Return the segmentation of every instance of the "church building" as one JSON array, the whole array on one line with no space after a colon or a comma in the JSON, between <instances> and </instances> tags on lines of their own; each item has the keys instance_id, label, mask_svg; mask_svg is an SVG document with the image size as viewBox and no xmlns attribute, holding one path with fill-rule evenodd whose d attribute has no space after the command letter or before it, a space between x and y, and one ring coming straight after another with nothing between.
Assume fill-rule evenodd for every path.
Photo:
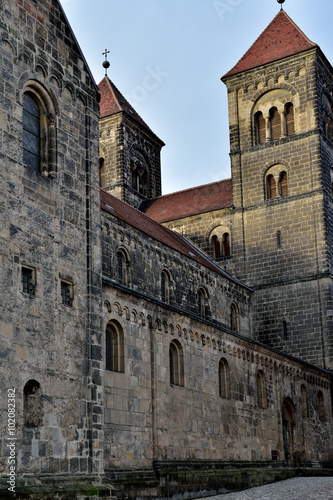
<instances>
[{"instance_id":1,"label":"church building","mask_svg":"<svg viewBox=\"0 0 333 500\"><path fill-rule=\"evenodd\" d=\"M2 189L0 193L0 379L1 383L0 498L72 498L165 499L193 498L300 475L333 475L332 364L333 360L333 68L317 44L309 40L282 8L237 64L221 78L228 91L231 178L166 195L162 195L160 154L163 144L107 75L97 86L59 0L0 0L0 172Z\"/></svg>"}]
</instances>

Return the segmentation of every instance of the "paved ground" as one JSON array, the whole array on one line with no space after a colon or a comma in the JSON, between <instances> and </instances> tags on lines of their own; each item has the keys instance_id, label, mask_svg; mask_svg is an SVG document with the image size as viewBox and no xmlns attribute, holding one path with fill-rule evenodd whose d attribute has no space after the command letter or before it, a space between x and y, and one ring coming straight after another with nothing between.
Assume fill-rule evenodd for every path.
<instances>
[{"instance_id":1,"label":"paved ground","mask_svg":"<svg viewBox=\"0 0 333 500\"><path fill-rule=\"evenodd\" d=\"M208 497L211 500L333 500L333 477L308 477L304 478L295 478L278 482L268 485L257 487L240 492Z\"/></svg>"}]
</instances>

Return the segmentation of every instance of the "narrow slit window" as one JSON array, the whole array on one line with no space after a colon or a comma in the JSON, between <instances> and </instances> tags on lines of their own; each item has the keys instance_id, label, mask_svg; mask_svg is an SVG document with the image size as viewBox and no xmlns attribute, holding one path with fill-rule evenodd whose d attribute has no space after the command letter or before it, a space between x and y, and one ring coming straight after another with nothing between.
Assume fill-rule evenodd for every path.
<instances>
[{"instance_id":1,"label":"narrow slit window","mask_svg":"<svg viewBox=\"0 0 333 500\"><path fill-rule=\"evenodd\" d=\"M277 240L277 247L280 248L282 247L282 239L281 232L279 229L276 234Z\"/></svg>"},{"instance_id":2,"label":"narrow slit window","mask_svg":"<svg viewBox=\"0 0 333 500\"><path fill-rule=\"evenodd\" d=\"M257 374L257 387L258 403L259 407L263 408L267 408L266 387L265 376L262 370L259 370Z\"/></svg>"},{"instance_id":3,"label":"narrow slit window","mask_svg":"<svg viewBox=\"0 0 333 500\"><path fill-rule=\"evenodd\" d=\"M123 250L119 250L117 253L117 282L125 286L128 286L129 282L129 262Z\"/></svg>"},{"instance_id":4,"label":"narrow slit window","mask_svg":"<svg viewBox=\"0 0 333 500\"><path fill-rule=\"evenodd\" d=\"M325 400L322 391L319 391L318 396L318 414L319 418L321 421L325 421L326 419Z\"/></svg>"},{"instance_id":5,"label":"narrow slit window","mask_svg":"<svg viewBox=\"0 0 333 500\"><path fill-rule=\"evenodd\" d=\"M170 303L170 279L168 274L166 271L162 271L161 276L161 297L162 301L166 303Z\"/></svg>"},{"instance_id":6,"label":"narrow slit window","mask_svg":"<svg viewBox=\"0 0 333 500\"><path fill-rule=\"evenodd\" d=\"M99 160L100 178L100 187L102 188L106 186L105 173L105 163L104 158L100 158Z\"/></svg>"},{"instance_id":7,"label":"narrow slit window","mask_svg":"<svg viewBox=\"0 0 333 500\"><path fill-rule=\"evenodd\" d=\"M221 398L230 398L230 384L229 367L228 363L225 358L222 358L219 363L219 394Z\"/></svg>"},{"instance_id":8,"label":"narrow slit window","mask_svg":"<svg viewBox=\"0 0 333 500\"><path fill-rule=\"evenodd\" d=\"M230 322L231 330L235 331L233 332L239 333L239 312L237 304L233 303L231 304L230 315Z\"/></svg>"}]
</instances>

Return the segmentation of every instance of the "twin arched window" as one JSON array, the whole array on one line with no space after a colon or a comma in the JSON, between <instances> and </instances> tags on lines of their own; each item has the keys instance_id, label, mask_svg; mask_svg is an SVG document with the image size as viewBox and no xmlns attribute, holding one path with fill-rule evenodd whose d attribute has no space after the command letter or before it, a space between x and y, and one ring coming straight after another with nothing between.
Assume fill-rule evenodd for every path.
<instances>
[{"instance_id":1,"label":"twin arched window","mask_svg":"<svg viewBox=\"0 0 333 500\"><path fill-rule=\"evenodd\" d=\"M52 177L56 177L56 121L55 108L52 99L40 83L31 79L26 85L23 97L23 113L22 117L23 133L23 161L24 165L45 176Z\"/></svg>"},{"instance_id":2,"label":"twin arched window","mask_svg":"<svg viewBox=\"0 0 333 500\"><path fill-rule=\"evenodd\" d=\"M106 355L105 357L106 361L105 366L106 370L110 371L119 372L124 372L124 338L123 331L120 325L116 322L110 322L107 326L106 330L105 351Z\"/></svg>"},{"instance_id":3,"label":"twin arched window","mask_svg":"<svg viewBox=\"0 0 333 500\"><path fill-rule=\"evenodd\" d=\"M230 235L228 232L224 232L220 241L219 237L215 234L213 235L211 239L213 251L214 259L217 259L221 257L226 257L230 256L231 252L230 247Z\"/></svg>"},{"instance_id":4,"label":"twin arched window","mask_svg":"<svg viewBox=\"0 0 333 500\"><path fill-rule=\"evenodd\" d=\"M173 385L184 386L184 369L183 352L182 347L178 340L174 340L170 343L169 350L169 362L170 380L170 384Z\"/></svg>"},{"instance_id":5,"label":"twin arched window","mask_svg":"<svg viewBox=\"0 0 333 500\"><path fill-rule=\"evenodd\" d=\"M281 112L274 106L270 108L267 116L263 115L262 111L258 111L255 115L256 144L260 144L283 137L295 134L294 117L294 109L293 104L289 102L284 107L283 111Z\"/></svg>"},{"instance_id":6,"label":"twin arched window","mask_svg":"<svg viewBox=\"0 0 333 500\"><path fill-rule=\"evenodd\" d=\"M131 162L130 166L131 174L131 181L132 189L141 194L148 197L149 191L149 168L146 160L143 156L139 151L134 151L134 158Z\"/></svg>"},{"instance_id":7,"label":"twin arched window","mask_svg":"<svg viewBox=\"0 0 333 500\"><path fill-rule=\"evenodd\" d=\"M270 173L266 176L266 187L267 199L274 198L278 196L284 196L288 194L288 176L286 171L282 171L277 174L276 172ZM276 179L276 175L278 175L277 182Z\"/></svg>"}]
</instances>

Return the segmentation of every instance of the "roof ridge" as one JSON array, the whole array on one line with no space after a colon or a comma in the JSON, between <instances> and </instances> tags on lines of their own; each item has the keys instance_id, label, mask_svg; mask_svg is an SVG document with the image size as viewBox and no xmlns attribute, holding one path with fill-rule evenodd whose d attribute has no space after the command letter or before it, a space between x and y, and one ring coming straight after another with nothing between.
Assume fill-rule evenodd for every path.
<instances>
[{"instance_id":1,"label":"roof ridge","mask_svg":"<svg viewBox=\"0 0 333 500\"><path fill-rule=\"evenodd\" d=\"M171 248L181 255L185 255L189 259L194 261L208 269L223 276L227 279L238 284L251 291L253 291L249 286L235 278L222 268L215 263L198 248L194 243L189 241L179 233L158 222L139 210L109 193L101 189L101 209L121 220L152 238ZM162 233L160 237L149 230L149 225L143 226L139 224L139 219L136 221L135 217L128 216L121 214L119 209L123 204L127 209L136 211L140 218L142 215ZM110 198L110 204L114 199L119 205L115 208L107 203L107 198ZM197 255L189 253L189 246ZM179 244L180 240L188 247L186 248ZM166 242L166 235L170 235L170 241ZM105 195L106 199L102 199L103 195Z\"/></svg>"},{"instance_id":2,"label":"roof ridge","mask_svg":"<svg viewBox=\"0 0 333 500\"><path fill-rule=\"evenodd\" d=\"M284 10L280 10L264 30L259 35L238 61L221 79L223 80L229 76L233 76L248 70L253 69L308 50L318 46L310 40ZM294 38L289 36L294 34Z\"/></svg>"},{"instance_id":3,"label":"roof ridge","mask_svg":"<svg viewBox=\"0 0 333 500\"><path fill-rule=\"evenodd\" d=\"M316 44L310 40L307 36L299 27L287 13L285 10L281 10L277 15L280 13L283 13L294 26L300 33L309 43L314 45L315 47L316 45Z\"/></svg>"},{"instance_id":4,"label":"roof ridge","mask_svg":"<svg viewBox=\"0 0 333 500\"><path fill-rule=\"evenodd\" d=\"M177 195L181 193L187 192L192 190L196 190L197 189L202 188L223 182L230 181L232 180L231 176L230 178L222 179L218 181L214 181L210 183L204 184L198 186L194 186L189 188L186 188L182 190L171 192L173 193L168 193L164 195L158 196L160 197L153 198L150 200L146 200L147 202L152 201L170 196Z\"/></svg>"}]
</instances>

